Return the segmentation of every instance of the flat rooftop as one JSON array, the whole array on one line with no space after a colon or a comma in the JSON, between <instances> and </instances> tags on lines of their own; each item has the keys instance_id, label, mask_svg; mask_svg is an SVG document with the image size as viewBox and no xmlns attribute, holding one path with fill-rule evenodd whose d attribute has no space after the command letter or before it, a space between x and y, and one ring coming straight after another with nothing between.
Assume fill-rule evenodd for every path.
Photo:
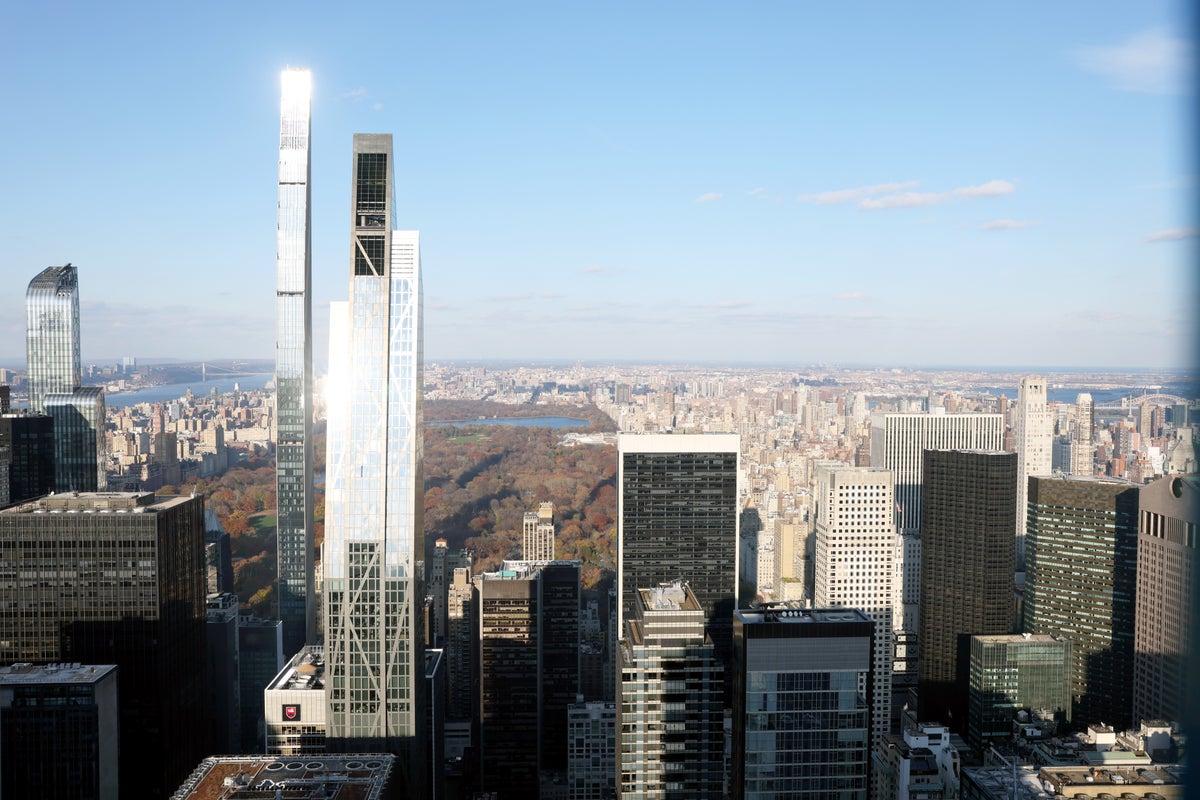
<instances>
[{"instance_id":1,"label":"flat rooftop","mask_svg":"<svg viewBox=\"0 0 1200 800\"><path fill-rule=\"evenodd\" d=\"M157 496L152 492L66 492L57 494L51 494L4 509L0 513L6 515L58 513L136 513L157 512L175 507L192 499L187 496Z\"/></svg>"},{"instance_id":2,"label":"flat rooftop","mask_svg":"<svg viewBox=\"0 0 1200 800\"><path fill-rule=\"evenodd\" d=\"M800 603L792 601L751 609L739 609L735 612L744 624L776 623L797 624L816 624L842 622L871 622L870 618L856 608L848 607L812 609L803 607Z\"/></svg>"},{"instance_id":3,"label":"flat rooftop","mask_svg":"<svg viewBox=\"0 0 1200 800\"><path fill-rule=\"evenodd\" d=\"M17 663L10 666L0 667L0 686L29 685L53 685L71 683L81 683L85 684L98 682L117 670L116 665L85 665L77 663L64 663L35 666L29 663Z\"/></svg>"},{"instance_id":4,"label":"flat rooftop","mask_svg":"<svg viewBox=\"0 0 1200 800\"><path fill-rule=\"evenodd\" d=\"M316 798L327 800L382 800L386 795L395 757L389 754L343 754L299 757L255 756L218 756L205 759L172 796L170 800L245 800L278 797L293 800Z\"/></svg>"}]
</instances>

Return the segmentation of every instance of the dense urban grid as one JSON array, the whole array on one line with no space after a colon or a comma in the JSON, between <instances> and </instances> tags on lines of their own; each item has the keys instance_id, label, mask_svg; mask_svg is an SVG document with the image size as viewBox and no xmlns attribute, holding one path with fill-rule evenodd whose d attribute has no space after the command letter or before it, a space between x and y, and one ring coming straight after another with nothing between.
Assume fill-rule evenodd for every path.
<instances>
[{"instance_id":1,"label":"dense urban grid","mask_svg":"<svg viewBox=\"0 0 1200 800\"><path fill-rule=\"evenodd\" d=\"M332 304L326 371L314 380L311 289L310 73L284 71L279 153L276 363L179 365L82 366L79 278L71 263L33 274L27 288L27 362L0 371L0 796L230 798L821 798L895 800L1183 796L1185 732L1200 700L1187 656L1196 643L1199 395L1194 375L1176 373L648 364L424 363L421 237L396 218L391 134L355 134L352 144L348 299Z\"/></svg>"}]
</instances>

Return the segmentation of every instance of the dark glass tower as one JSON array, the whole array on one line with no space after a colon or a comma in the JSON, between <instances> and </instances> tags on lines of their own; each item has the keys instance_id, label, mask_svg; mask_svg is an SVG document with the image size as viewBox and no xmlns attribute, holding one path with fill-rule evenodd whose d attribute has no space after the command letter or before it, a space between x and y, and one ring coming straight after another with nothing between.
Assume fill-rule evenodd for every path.
<instances>
[{"instance_id":1,"label":"dark glass tower","mask_svg":"<svg viewBox=\"0 0 1200 800\"><path fill-rule=\"evenodd\" d=\"M972 450L928 450L924 452L921 533L922 548L919 614L919 698L921 719L946 723L964 731L967 717L967 674L972 634L1011 634L1013 622L1013 584L1015 564L1017 457L1015 453Z\"/></svg>"},{"instance_id":2,"label":"dark glass tower","mask_svg":"<svg viewBox=\"0 0 1200 800\"><path fill-rule=\"evenodd\" d=\"M29 662L33 663L70 662L117 665L120 684L120 772L122 797L167 797L210 750L204 721L206 631L203 498L165 497L136 493L56 494L0 512L0 584L22 614L0 613L0 663Z\"/></svg>"},{"instance_id":3,"label":"dark glass tower","mask_svg":"<svg viewBox=\"0 0 1200 800\"><path fill-rule=\"evenodd\" d=\"M284 652L289 658L305 644L315 642L313 483L312 468L312 355L311 350L310 153L311 72L301 69L288 69L282 75L278 200L276 395L277 413L277 525L279 614L283 625Z\"/></svg>"},{"instance_id":4,"label":"dark glass tower","mask_svg":"<svg viewBox=\"0 0 1200 800\"><path fill-rule=\"evenodd\" d=\"M0 414L0 449L7 448L10 455L8 497L11 504L38 497L53 491L55 478L54 423L50 416L31 414Z\"/></svg>"},{"instance_id":5,"label":"dark glass tower","mask_svg":"<svg viewBox=\"0 0 1200 800\"><path fill-rule=\"evenodd\" d=\"M636 606L639 589L657 587L661 581L680 580L687 582L705 613L706 630L713 638L719 658L728 665L731 648L732 622L738 575L738 524L737 485L739 438L736 434L661 434L639 435L621 434L618 438L618 543L617 548L618 630L624 631L624 624Z\"/></svg>"},{"instance_id":6,"label":"dark glass tower","mask_svg":"<svg viewBox=\"0 0 1200 800\"><path fill-rule=\"evenodd\" d=\"M1078 726L1103 723L1121 730L1132 726L1135 610L1138 546L1139 486L1119 479L1030 477L1028 490L1027 575L1024 616L1026 633L1059 634L1073 641L1071 672L1072 722Z\"/></svg>"},{"instance_id":7,"label":"dark glass tower","mask_svg":"<svg viewBox=\"0 0 1200 800\"><path fill-rule=\"evenodd\" d=\"M105 401L103 389L99 387L78 387L68 393L53 393L42 396L46 414L53 419L55 450L55 490L59 492L78 491L84 492L103 491L108 487L105 465Z\"/></svg>"}]
</instances>

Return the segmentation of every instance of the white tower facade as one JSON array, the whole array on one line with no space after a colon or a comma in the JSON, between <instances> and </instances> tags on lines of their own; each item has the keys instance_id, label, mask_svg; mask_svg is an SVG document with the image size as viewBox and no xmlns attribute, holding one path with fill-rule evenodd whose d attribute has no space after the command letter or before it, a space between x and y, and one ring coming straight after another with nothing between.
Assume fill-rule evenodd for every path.
<instances>
[{"instance_id":1,"label":"white tower facade","mask_svg":"<svg viewBox=\"0 0 1200 800\"><path fill-rule=\"evenodd\" d=\"M1019 384L1014 426L1015 444L1018 460L1017 517L1017 571L1025 571L1025 537L1027 518L1028 478L1032 476L1049 476L1052 472L1053 416L1047 404L1047 386L1045 380L1039 377L1022 378Z\"/></svg>"},{"instance_id":2,"label":"white tower facade","mask_svg":"<svg viewBox=\"0 0 1200 800\"><path fill-rule=\"evenodd\" d=\"M379 134L354 135L352 247L348 331L331 333L331 342L343 342L344 352L330 354L344 363L346 397L331 406L343 418L330 426L326 537L323 553L326 629L328 736L333 750L368 752L384 749L398 755L403 784L415 797L424 791L424 642L419 619L423 597L422 342L419 233L391 230L392 188L392 136Z\"/></svg>"},{"instance_id":3,"label":"white tower facade","mask_svg":"<svg viewBox=\"0 0 1200 800\"><path fill-rule=\"evenodd\" d=\"M1075 426L1071 452L1072 458L1071 474L1079 476L1092 476L1094 471L1094 402L1090 393L1080 393L1077 397Z\"/></svg>"},{"instance_id":4,"label":"white tower facade","mask_svg":"<svg viewBox=\"0 0 1200 800\"><path fill-rule=\"evenodd\" d=\"M893 595L895 546L894 503L894 478L891 471L882 469L821 466L816 477L816 556L813 605L817 608L851 607L859 609L875 623L874 651L874 683L871 730L873 741L890 731L893 658Z\"/></svg>"}]
</instances>

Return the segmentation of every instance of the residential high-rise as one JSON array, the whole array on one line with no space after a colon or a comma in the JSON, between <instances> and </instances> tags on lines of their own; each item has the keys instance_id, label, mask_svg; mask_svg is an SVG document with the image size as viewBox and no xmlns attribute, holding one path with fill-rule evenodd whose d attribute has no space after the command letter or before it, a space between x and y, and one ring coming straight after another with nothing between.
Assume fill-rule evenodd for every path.
<instances>
[{"instance_id":1,"label":"residential high-rise","mask_svg":"<svg viewBox=\"0 0 1200 800\"><path fill-rule=\"evenodd\" d=\"M617 796L625 800L681 800L695 798L714 800L722 797L723 767L723 714L724 672L711 637L705 633L708 614L687 585L675 582L638 590L632 613L628 618L618 658L619 680L616 726L617 744Z\"/></svg>"},{"instance_id":2,"label":"residential high-rise","mask_svg":"<svg viewBox=\"0 0 1200 800\"><path fill-rule=\"evenodd\" d=\"M48 394L68 394L81 385L80 319L77 269L69 263L63 266L47 267L28 284L26 299L27 323L26 331L29 405L32 412L43 413L43 398Z\"/></svg>"},{"instance_id":3,"label":"residential high-rise","mask_svg":"<svg viewBox=\"0 0 1200 800\"><path fill-rule=\"evenodd\" d=\"M723 662L728 664L738 573L738 515L737 490L740 438L735 434L623 434L618 434L618 532L617 553L618 631L624 632L624 622L637 606L639 588L653 587L663 580L685 580L705 611L707 625Z\"/></svg>"},{"instance_id":4,"label":"residential high-rise","mask_svg":"<svg viewBox=\"0 0 1200 800\"><path fill-rule=\"evenodd\" d=\"M340 416L329 428L325 541L322 550L326 644L329 749L396 752L401 787L413 795L425 791L424 645L420 615L425 595L424 578L422 435L422 338L419 233L392 230L393 188L392 137L387 134L355 134L353 156L350 279L348 330L331 332L331 360L341 361L346 397L329 411ZM345 343L345 351L335 351L333 346Z\"/></svg>"},{"instance_id":5,"label":"residential high-rise","mask_svg":"<svg viewBox=\"0 0 1200 800\"><path fill-rule=\"evenodd\" d=\"M967 664L971 634L1009 634L1013 626L1013 576L1015 564L1015 505L1017 456L1003 451L947 450L926 452L924 459L920 620L919 702L921 719L947 723L961 733L966 721Z\"/></svg>"},{"instance_id":6,"label":"residential high-rise","mask_svg":"<svg viewBox=\"0 0 1200 800\"><path fill-rule=\"evenodd\" d=\"M1028 570L1024 606L1024 625L1026 633L1063 635L1073 641L1071 673L1072 721L1077 726L1101 723L1120 729L1131 727L1139 503L1139 486L1123 480L1096 478L1034 477L1029 482Z\"/></svg>"},{"instance_id":7,"label":"residential high-rise","mask_svg":"<svg viewBox=\"0 0 1200 800\"><path fill-rule=\"evenodd\" d=\"M1012 738L1014 720L1020 711L1043 710L1065 723L1071 719L1070 673L1072 642L1064 637L1045 634L974 635L970 639L967 741L977 752L985 753L992 744L1005 742Z\"/></svg>"},{"instance_id":8,"label":"residential high-rise","mask_svg":"<svg viewBox=\"0 0 1200 800\"><path fill-rule=\"evenodd\" d=\"M0 613L0 663L44 663L117 664L120 678L120 796L166 796L209 750L205 717L205 664L206 630L203 501L200 497L157 497L149 493L65 493L0 510L0 582L10 607L22 613Z\"/></svg>"},{"instance_id":9,"label":"residential high-rise","mask_svg":"<svg viewBox=\"0 0 1200 800\"><path fill-rule=\"evenodd\" d=\"M615 795L615 755L616 741L615 730L616 710L615 703L602 701L573 703L568 709L568 765L566 786L568 800L611 800Z\"/></svg>"},{"instance_id":10,"label":"residential high-rise","mask_svg":"<svg viewBox=\"0 0 1200 800\"><path fill-rule=\"evenodd\" d=\"M869 784L874 622L857 609L804 609L796 602L734 612L734 694L731 796L736 800L769 800L791 798L866 800Z\"/></svg>"},{"instance_id":11,"label":"residential high-rise","mask_svg":"<svg viewBox=\"0 0 1200 800\"><path fill-rule=\"evenodd\" d=\"M1020 380L1014 419L1014 436L1015 448L1018 458L1018 480L1016 504L1017 523L1016 532L1016 549L1017 571L1026 570L1026 543L1029 476L1049 476L1052 472L1053 414L1047 404L1047 388L1045 380L1039 377L1027 377Z\"/></svg>"},{"instance_id":12,"label":"residential high-rise","mask_svg":"<svg viewBox=\"0 0 1200 800\"><path fill-rule=\"evenodd\" d=\"M53 798L85 800L116 800L120 797L118 780L119 724L117 668L113 665L66 664L35 667L28 662L0 667L0 796L7 798Z\"/></svg>"},{"instance_id":13,"label":"residential high-rise","mask_svg":"<svg viewBox=\"0 0 1200 800\"><path fill-rule=\"evenodd\" d=\"M470 566L454 568L451 584L448 588L446 650L448 654L447 676L448 684L447 720L455 721L469 721L474 717L475 678L474 667L477 644L476 626L477 620L477 591L472 581Z\"/></svg>"},{"instance_id":14,"label":"residential high-rise","mask_svg":"<svg viewBox=\"0 0 1200 800\"><path fill-rule=\"evenodd\" d=\"M105 447L105 401L103 389L99 387L77 387L69 393L53 393L44 395L42 400L45 413L52 418L55 444L55 491L60 492L76 491L85 492L104 491L107 487Z\"/></svg>"},{"instance_id":15,"label":"residential high-rise","mask_svg":"<svg viewBox=\"0 0 1200 800\"><path fill-rule=\"evenodd\" d=\"M1193 695L1191 702L1200 701L1193 664L1189 670L1188 655L1194 645L1191 630L1199 563L1197 558L1198 532L1200 525L1200 482L1195 475L1164 477L1140 489L1140 518L1138 527L1137 580L1134 638L1134 722L1154 720L1178 721L1188 718L1189 693Z\"/></svg>"},{"instance_id":16,"label":"residential high-rise","mask_svg":"<svg viewBox=\"0 0 1200 800\"><path fill-rule=\"evenodd\" d=\"M536 512L525 512L523 520L523 540L522 555L523 559L531 561L544 561L553 560L555 548L553 519L554 509L553 502L542 502Z\"/></svg>"},{"instance_id":17,"label":"residential high-rise","mask_svg":"<svg viewBox=\"0 0 1200 800\"><path fill-rule=\"evenodd\" d=\"M1077 395L1075 425L1072 438L1072 465L1070 471L1072 475L1087 476L1092 476L1095 451L1094 442L1094 402L1090 393L1081 393Z\"/></svg>"},{"instance_id":18,"label":"residential high-rise","mask_svg":"<svg viewBox=\"0 0 1200 800\"><path fill-rule=\"evenodd\" d=\"M892 677L894 650L892 616L895 542L893 474L886 469L822 466L817 470L815 527L816 539L814 606L820 608L858 608L875 622L871 733L874 741L891 730Z\"/></svg>"},{"instance_id":19,"label":"residential high-rise","mask_svg":"<svg viewBox=\"0 0 1200 800\"><path fill-rule=\"evenodd\" d=\"M282 88L278 182L276 298L276 401L277 559L279 614L283 625L284 651L289 656L316 639L312 452L311 235L310 143L311 73L304 69L286 69L282 74Z\"/></svg>"}]
</instances>

